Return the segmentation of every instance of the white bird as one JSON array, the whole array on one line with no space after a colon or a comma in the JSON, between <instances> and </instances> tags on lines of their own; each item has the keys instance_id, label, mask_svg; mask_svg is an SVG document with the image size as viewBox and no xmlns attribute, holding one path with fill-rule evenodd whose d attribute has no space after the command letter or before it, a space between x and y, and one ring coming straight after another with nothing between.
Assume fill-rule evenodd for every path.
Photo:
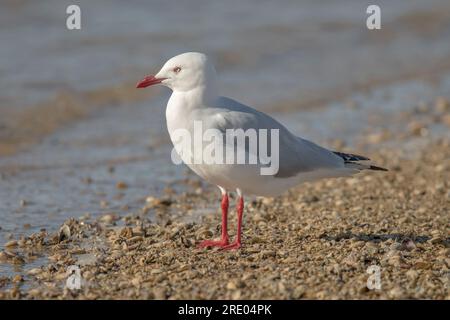
<instances>
[{"instance_id":1,"label":"white bird","mask_svg":"<svg viewBox=\"0 0 450 320\"><path fill-rule=\"evenodd\" d=\"M208 57L203 53L187 52L176 56L167 61L156 75L148 76L137 84L137 89L159 84L169 87L173 91L166 107L166 119L169 134L174 145L181 158L194 172L207 181L218 186L222 194L222 231L220 240L207 240L200 243L200 247L216 246L225 249L235 249L241 247L241 230L244 205L243 195L248 194L260 196L275 196L298 184L323 178L348 176L365 169L387 171L383 168L361 163L369 158L361 156L331 151L309 141L296 136L270 116L231 99L219 95L216 72ZM194 122L201 122L203 130L214 129L226 135L229 129L265 129L269 130L278 129L278 145L279 155L278 171L269 175L261 175L261 168L268 167L259 160L257 164L241 163L197 163L192 159L205 150L203 145L199 148L193 148L191 152L183 152L180 143L179 131L194 134ZM236 190L238 196L237 209L237 235L235 241L230 244L227 228L227 216L229 203L228 192ZM250 152L248 146L245 146L246 157Z\"/></svg>"}]
</instances>

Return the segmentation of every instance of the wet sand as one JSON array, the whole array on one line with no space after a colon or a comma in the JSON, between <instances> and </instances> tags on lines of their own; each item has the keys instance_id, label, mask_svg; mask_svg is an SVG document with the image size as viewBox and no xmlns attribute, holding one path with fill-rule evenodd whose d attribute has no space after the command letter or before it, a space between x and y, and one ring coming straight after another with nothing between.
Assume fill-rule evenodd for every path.
<instances>
[{"instance_id":1,"label":"wet sand","mask_svg":"<svg viewBox=\"0 0 450 320\"><path fill-rule=\"evenodd\" d=\"M219 210L213 205L220 202L217 189L205 185L195 177L189 176L179 183L185 185L186 192L178 193L169 187L161 198L149 196L133 214L123 214L119 211L96 218L88 216L74 217L66 221L59 230L43 231L9 241L0 254L1 263L17 266L14 275L0 279L0 298L52 299L318 299L449 299L450 261L449 213L450 209L450 138L447 134L435 137L429 133L433 124L449 129L450 102L438 97L433 104L422 106L409 113L398 113L397 124L409 129L404 134L387 137L369 135L359 142L369 150L375 146L377 150L370 154L375 163L390 168L389 172L366 172L351 178L334 179L305 184L278 198L250 199L245 208L243 246L240 251L221 251L213 249L197 249L196 244L201 240L220 236ZM79 265L83 279L81 291L65 289L67 270L70 265ZM381 267L381 289L367 289L368 268L373 265ZM38 258L46 263L25 267ZM231 214L230 229L235 230L235 216ZM126 191L129 185L119 183L116 188ZM404 148L389 146L394 142ZM408 151L408 145L415 145Z\"/></svg>"},{"instance_id":2,"label":"wet sand","mask_svg":"<svg viewBox=\"0 0 450 320\"><path fill-rule=\"evenodd\" d=\"M94 90L81 92L73 92L63 91L58 93L48 101L42 102L34 106L13 111L9 110L4 110L0 130L0 156L4 156L13 155L34 145L39 143L47 136L73 123L84 120L104 108L112 108L128 104L136 103L140 100L148 100L152 93L148 91L141 95L135 95L134 83L126 83L121 85L98 88Z\"/></svg>"}]
</instances>

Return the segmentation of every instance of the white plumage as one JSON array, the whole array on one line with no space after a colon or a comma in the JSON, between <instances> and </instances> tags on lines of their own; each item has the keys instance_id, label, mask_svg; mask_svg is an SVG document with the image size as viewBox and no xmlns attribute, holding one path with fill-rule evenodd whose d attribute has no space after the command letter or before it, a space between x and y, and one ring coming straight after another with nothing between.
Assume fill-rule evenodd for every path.
<instances>
[{"instance_id":1,"label":"white plumage","mask_svg":"<svg viewBox=\"0 0 450 320\"><path fill-rule=\"evenodd\" d=\"M194 135L194 124L197 120L202 123L203 130L216 129L225 135L227 129L268 129L278 129L279 135L279 169L275 175L261 175L261 161L256 164L208 164L204 163L194 164L193 158L196 152L202 152L202 148L192 148L191 152L179 154L183 161L196 173L207 181L220 187L223 196L227 197L227 191L236 190L241 197L243 193L264 196L275 196L300 183L329 177L338 177L351 175L363 169L383 170L382 168L362 164L357 161L369 159L359 156L333 152L314 143L296 136L281 124L270 116L226 97L221 97L218 90L215 70L205 54L191 52L176 56L167 61L159 72L154 76L147 77L139 83L138 88L159 83L171 88L173 92L168 102L166 110L166 117L168 130L177 151L182 149L176 136L177 130L186 130ZM228 236L223 233L221 241L213 242L206 242L203 246L216 245L227 248L239 247L241 242L228 245Z\"/></svg>"}]
</instances>

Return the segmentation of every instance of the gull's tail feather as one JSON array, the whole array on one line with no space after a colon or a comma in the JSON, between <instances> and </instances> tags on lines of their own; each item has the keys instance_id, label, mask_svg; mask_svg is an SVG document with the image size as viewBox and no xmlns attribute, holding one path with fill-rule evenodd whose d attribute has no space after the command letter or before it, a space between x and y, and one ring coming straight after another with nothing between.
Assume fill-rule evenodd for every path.
<instances>
[{"instance_id":1,"label":"gull's tail feather","mask_svg":"<svg viewBox=\"0 0 450 320\"><path fill-rule=\"evenodd\" d=\"M368 169L378 171L389 171L389 170L385 168L372 165L370 165Z\"/></svg>"},{"instance_id":2,"label":"gull's tail feather","mask_svg":"<svg viewBox=\"0 0 450 320\"><path fill-rule=\"evenodd\" d=\"M368 165L360 163L354 162L345 162L345 167L348 168L360 170L365 170L384 171L388 171L388 169L381 167L372 165Z\"/></svg>"},{"instance_id":3,"label":"gull's tail feather","mask_svg":"<svg viewBox=\"0 0 450 320\"><path fill-rule=\"evenodd\" d=\"M357 161L365 161L370 160L369 158L362 156L354 154L350 154L339 152L334 152L336 151L332 152L337 155L343 159L345 164L345 167L360 170L367 170L384 171L388 171L388 169L382 167L360 163Z\"/></svg>"}]
</instances>

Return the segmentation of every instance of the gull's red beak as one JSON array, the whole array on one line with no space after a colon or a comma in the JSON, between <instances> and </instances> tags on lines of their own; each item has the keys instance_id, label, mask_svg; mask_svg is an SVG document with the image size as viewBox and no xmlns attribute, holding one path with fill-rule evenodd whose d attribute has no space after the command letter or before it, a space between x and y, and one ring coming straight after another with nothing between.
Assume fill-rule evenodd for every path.
<instances>
[{"instance_id":1,"label":"gull's red beak","mask_svg":"<svg viewBox=\"0 0 450 320\"><path fill-rule=\"evenodd\" d=\"M137 84L136 88L144 88L153 85L161 83L162 81L166 79L167 78L157 78L154 76L152 75L148 75L150 76L147 76Z\"/></svg>"}]
</instances>

